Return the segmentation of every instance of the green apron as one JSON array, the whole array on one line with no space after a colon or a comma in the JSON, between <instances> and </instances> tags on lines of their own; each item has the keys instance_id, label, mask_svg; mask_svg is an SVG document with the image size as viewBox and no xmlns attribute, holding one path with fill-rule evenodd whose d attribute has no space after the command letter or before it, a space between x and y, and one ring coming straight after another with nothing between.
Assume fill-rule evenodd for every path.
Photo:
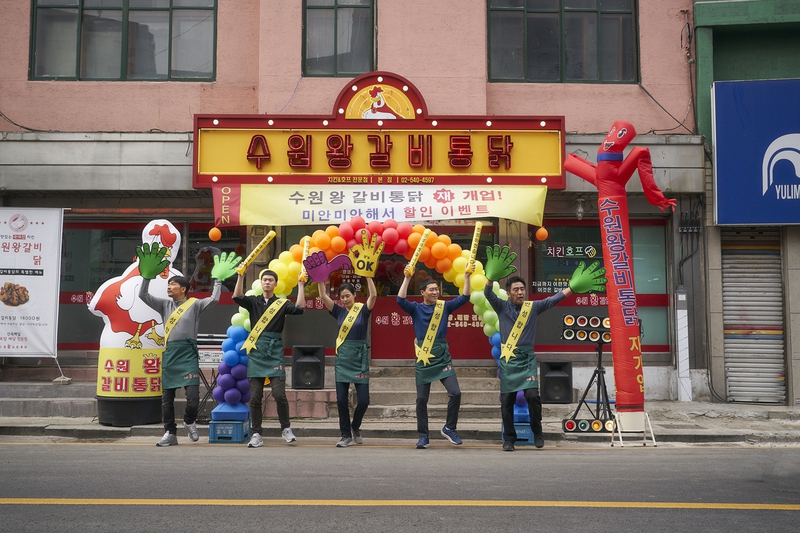
<instances>
[{"instance_id":1,"label":"green apron","mask_svg":"<svg viewBox=\"0 0 800 533\"><path fill-rule=\"evenodd\" d=\"M199 356L196 341L192 339L182 339L184 340L168 341L162 356L162 389L176 389L193 385L199 385L200 370L199 365Z\"/></svg>"},{"instance_id":2,"label":"green apron","mask_svg":"<svg viewBox=\"0 0 800 533\"><path fill-rule=\"evenodd\" d=\"M339 347L335 359L335 381L343 383L369 383L369 370L368 350L366 342L362 340L345 340Z\"/></svg>"},{"instance_id":3,"label":"green apron","mask_svg":"<svg viewBox=\"0 0 800 533\"><path fill-rule=\"evenodd\" d=\"M422 385L440 380L450 376L455 376L455 371L452 365L451 356L448 349L448 343L444 340L436 339L431 349L431 354L435 357L431 357L430 364L426 365L421 361L417 361L415 365L416 385ZM417 340L414 341L419 345Z\"/></svg>"},{"instance_id":4,"label":"green apron","mask_svg":"<svg viewBox=\"0 0 800 533\"><path fill-rule=\"evenodd\" d=\"M537 365L536 357L532 347L521 347L517 346L514 350L515 357L510 358L507 364L502 356L499 361L500 365L500 379L501 393L505 394L533 388L539 389Z\"/></svg>"},{"instance_id":5,"label":"green apron","mask_svg":"<svg viewBox=\"0 0 800 533\"><path fill-rule=\"evenodd\" d=\"M285 370L284 349L280 333L274 332L262 332L258 338L254 349L250 351L248 358L247 373L247 378L280 377L286 378Z\"/></svg>"}]
</instances>

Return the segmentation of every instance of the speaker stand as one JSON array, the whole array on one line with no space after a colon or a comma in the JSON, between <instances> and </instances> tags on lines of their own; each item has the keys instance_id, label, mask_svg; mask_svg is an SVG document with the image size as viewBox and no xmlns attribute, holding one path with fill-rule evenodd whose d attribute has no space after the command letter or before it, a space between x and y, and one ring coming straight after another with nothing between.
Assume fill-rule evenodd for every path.
<instances>
[{"instance_id":1,"label":"speaker stand","mask_svg":"<svg viewBox=\"0 0 800 533\"><path fill-rule=\"evenodd\" d=\"M581 409L585 406L593 416L595 420L602 420L604 427L607 421L615 419L610 407L605 378L605 370L602 364L603 342L598 342L596 350L597 354L597 364L592 377L583 394L577 408L569 420L576 420ZM596 403L594 413L586 400L586 398L593 385L596 385Z\"/></svg>"}]
</instances>

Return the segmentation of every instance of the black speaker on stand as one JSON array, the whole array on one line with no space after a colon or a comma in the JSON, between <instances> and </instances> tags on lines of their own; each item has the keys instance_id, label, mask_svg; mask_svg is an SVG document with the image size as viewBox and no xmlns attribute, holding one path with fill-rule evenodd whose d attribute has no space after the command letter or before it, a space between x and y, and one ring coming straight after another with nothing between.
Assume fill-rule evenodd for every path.
<instances>
[{"instance_id":1,"label":"black speaker on stand","mask_svg":"<svg viewBox=\"0 0 800 533\"><path fill-rule=\"evenodd\" d=\"M572 403L572 362L540 362L540 395L542 403L562 403L567 404Z\"/></svg>"},{"instance_id":2,"label":"black speaker on stand","mask_svg":"<svg viewBox=\"0 0 800 533\"><path fill-rule=\"evenodd\" d=\"M292 389L324 389L325 360L324 346L310 345L295 345L292 350Z\"/></svg>"}]
</instances>

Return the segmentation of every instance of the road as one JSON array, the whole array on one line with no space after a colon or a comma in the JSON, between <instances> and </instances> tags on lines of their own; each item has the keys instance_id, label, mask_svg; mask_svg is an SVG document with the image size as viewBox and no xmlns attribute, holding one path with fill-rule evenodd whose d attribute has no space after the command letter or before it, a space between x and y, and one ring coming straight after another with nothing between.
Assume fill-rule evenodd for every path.
<instances>
[{"instance_id":1,"label":"road","mask_svg":"<svg viewBox=\"0 0 800 533\"><path fill-rule=\"evenodd\" d=\"M415 450L411 441L379 440L339 450L330 439L310 438L291 446L270 438L263 448L249 449L242 445L183 442L174 448L155 448L153 439L131 438L115 442L81 442L66 438L0 437L0 530L7 532L116 532L337 531L360 532L404 531L469 532L514 531L581 532L585 531L648 532L700 531L705 532L792 531L800 519L800 447L628 446L624 448L576 444L548 446L540 450L520 446L514 453L501 452L499 445L452 446L437 438L428 450Z\"/></svg>"}]
</instances>

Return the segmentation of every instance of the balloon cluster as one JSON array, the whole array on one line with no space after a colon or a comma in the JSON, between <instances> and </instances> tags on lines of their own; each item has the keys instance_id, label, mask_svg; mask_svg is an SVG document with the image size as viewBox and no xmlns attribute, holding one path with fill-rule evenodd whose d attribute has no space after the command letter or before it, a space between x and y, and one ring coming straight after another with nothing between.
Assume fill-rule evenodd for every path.
<instances>
[{"instance_id":1,"label":"balloon cluster","mask_svg":"<svg viewBox=\"0 0 800 533\"><path fill-rule=\"evenodd\" d=\"M496 344L499 350L499 317L488 302L482 290L479 291L473 290L470 296L470 300L473 305L474 311L481 319L484 325L484 332L490 339L490 341L494 347L495 343L491 341L496 337ZM508 300L508 295L505 290L500 288L499 284L495 283L491 290L502 300ZM495 359L499 358L499 351Z\"/></svg>"},{"instance_id":2,"label":"balloon cluster","mask_svg":"<svg viewBox=\"0 0 800 533\"><path fill-rule=\"evenodd\" d=\"M222 360L218 366L217 386L212 390L212 396L217 403L227 403L234 406L239 403L248 404L250 397L249 382L247 378L247 368L248 358L243 346L248 334L243 326L232 325L227 331L228 336L221 346L223 351Z\"/></svg>"}]
</instances>

